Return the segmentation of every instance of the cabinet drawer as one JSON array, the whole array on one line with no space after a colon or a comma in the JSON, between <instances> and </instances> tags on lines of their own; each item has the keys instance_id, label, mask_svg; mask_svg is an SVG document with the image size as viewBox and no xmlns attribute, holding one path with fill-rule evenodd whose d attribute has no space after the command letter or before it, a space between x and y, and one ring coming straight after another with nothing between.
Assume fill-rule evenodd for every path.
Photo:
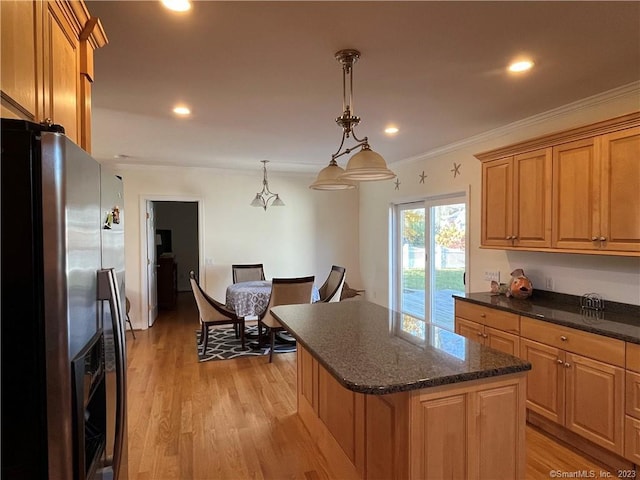
<instances>
[{"instance_id":1,"label":"cabinet drawer","mask_svg":"<svg viewBox=\"0 0 640 480\"><path fill-rule=\"evenodd\" d=\"M625 416L625 458L637 464L640 464L640 421L629 416Z\"/></svg>"},{"instance_id":2,"label":"cabinet drawer","mask_svg":"<svg viewBox=\"0 0 640 480\"><path fill-rule=\"evenodd\" d=\"M619 366L624 367L625 363L625 342L595 334L525 317L521 317L521 336L549 345L571 352Z\"/></svg>"},{"instance_id":3,"label":"cabinet drawer","mask_svg":"<svg viewBox=\"0 0 640 480\"><path fill-rule=\"evenodd\" d=\"M520 325L519 315L492 308L482 306L467 302L456 300L455 307L455 315L470 320L501 330L517 334L520 332Z\"/></svg>"},{"instance_id":4,"label":"cabinet drawer","mask_svg":"<svg viewBox=\"0 0 640 480\"><path fill-rule=\"evenodd\" d=\"M626 369L634 371L640 373L640 345L626 342Z\"/></svg>"},{"instance_id":5,"label":"cabinet drawer","mask_svg":"<svg viewBox=\"0 0 640 480\"><path fill-rule=\"evenodd\" d=\"M626 373L626 385L625 389L626 403L626 409L625 407L626 414L634 417L640 420L640 374L636 374L628 371Z\"/></svg>"}]
</instances>

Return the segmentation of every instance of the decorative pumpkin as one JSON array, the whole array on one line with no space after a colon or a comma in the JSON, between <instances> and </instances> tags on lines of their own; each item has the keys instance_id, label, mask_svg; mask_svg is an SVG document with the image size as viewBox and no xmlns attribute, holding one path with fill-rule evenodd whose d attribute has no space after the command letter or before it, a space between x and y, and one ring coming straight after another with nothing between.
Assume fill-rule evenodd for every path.
<instances>
[{"instance_id":1,"label":"decorative pumpkin","mask_svg":"<svg viewBox=\"0 0 640 480\"><path fill-rule=\"evenodd\" d=\"M521 299L525 299L529 297L533 292L533 285L529 278L524 275L524 271L521 269L515 269L511 274L512 278L507 291L507 296L516 298Z\"/></svg>"}]
</instances>

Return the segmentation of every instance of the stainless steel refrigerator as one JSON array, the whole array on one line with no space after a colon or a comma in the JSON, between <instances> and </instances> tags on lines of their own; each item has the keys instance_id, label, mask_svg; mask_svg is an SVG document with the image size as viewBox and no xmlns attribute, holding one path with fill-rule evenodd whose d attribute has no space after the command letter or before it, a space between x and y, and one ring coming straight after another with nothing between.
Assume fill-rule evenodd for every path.
<instances>
[{"instance_id":1,"label":"stainless steel refrigerator","mask_svg":"<svg viewBox=\"0 0 640 480\"><path fill-rule=\"evenodd\" d=\"M103 170L98 162L67 138L59 126L45 126L21 120L2 119L0 166L1 190L1 387L2 479L127 479L126 354L123 314L124 296L124 218L121 180Z\"/></svg>"}]
</instances>

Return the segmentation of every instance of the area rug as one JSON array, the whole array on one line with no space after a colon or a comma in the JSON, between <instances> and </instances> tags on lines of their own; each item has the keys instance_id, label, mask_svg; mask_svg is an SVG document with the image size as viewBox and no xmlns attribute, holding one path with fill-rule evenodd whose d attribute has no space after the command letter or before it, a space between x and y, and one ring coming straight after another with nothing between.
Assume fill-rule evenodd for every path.
<instances>
[{"instance_id":1,"label":"area rug","mask_svg":"<svg viewBox=\"0 0 640 480\"><path fill-rule=\"evenodd\" d=\"M234 329L231 327L226 328L210 329L207 349L204 353L204 345L200 343L200 339L201 333L199 329L196 333L197 351L199 362L203 362L213 360L220 360L231 359L250 356L260 356L269 354L270 346L260 349L249 346L256 343L247 338L245 339L247 350L241 350L241 343L240 339L235 337ZM288 343L281 343L277 342L273 353L288 353L296 351L296 345ZM246 335L257 337L257 326L251 326L246 329ZM264 337L267 341L269 337Z\"/></svg>"}]
</instances>

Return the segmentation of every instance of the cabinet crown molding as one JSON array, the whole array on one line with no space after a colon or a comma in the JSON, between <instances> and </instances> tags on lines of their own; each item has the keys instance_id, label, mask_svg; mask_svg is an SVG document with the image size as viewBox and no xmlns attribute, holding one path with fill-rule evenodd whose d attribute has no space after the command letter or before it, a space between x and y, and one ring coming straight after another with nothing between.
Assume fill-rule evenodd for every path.
<instances>
[{"instance_id":1,"label":"cabinet crown molding","mask_svg":"<svg viewBox=\"0 0 640 480\"><path fill-rule=\"evenodd\" d=\"M640 111L632 113L599 122L545 135L488 151L473 155L482 162L490 161L534 150L551 147L559 144L584 139L598 135L602 135L614 132L620 130L640 125Z\"/></svg>"}]
</instances>

